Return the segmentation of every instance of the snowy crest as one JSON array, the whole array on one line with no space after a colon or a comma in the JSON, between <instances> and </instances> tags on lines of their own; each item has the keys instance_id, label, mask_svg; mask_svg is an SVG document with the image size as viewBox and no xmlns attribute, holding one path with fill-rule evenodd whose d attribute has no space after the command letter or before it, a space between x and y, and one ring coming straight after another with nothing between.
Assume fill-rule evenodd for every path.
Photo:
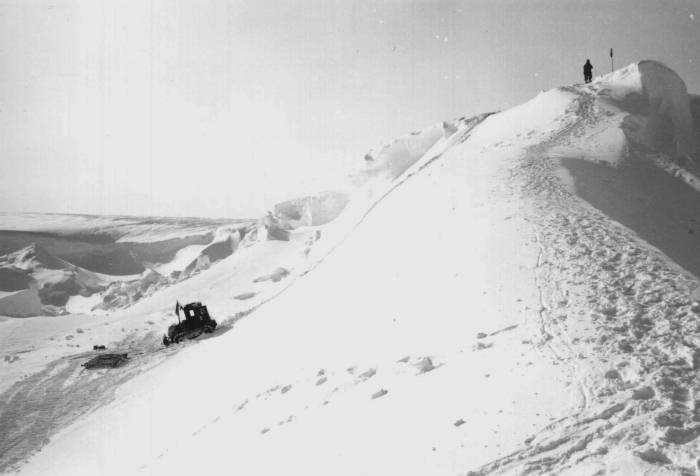
<instances>
[{"instance_id":1,"label":"snowy crest","mask_svg":"<svg viewBox=\"0 0 700 476\"><path fill-rule=\"evenodd\" d=\"M588 83L555 88L509 110L441 122L402 137L357 159L358 170L343 188L309 193L277 204L266 216L244 223L208 224L203 235L191 234L203 223L179 222L182 234L172 238L173 224L150 227L148 220L127 226L130 239L170 238L132 249L153 259L151 270L130 281L108 282L98 294L106 315L68 315L42 322L30 347L16 335L42 317L0 322L7 356L0 384L8 396L1 414L19 418L0 440L0 469L32 474L336 474L490 475L495 474L696 474L700 425L698 421L700 226L697 166L698 97L689 96L681 77L658 62L641 61ZM163 349L158 334L175 320L173 304L203 301L221 326L211 337ZM79 363L95 336L134 355L128 366L99 373L80 372ZM15 289L6 291L6 309L38 309L47 299L59 306L74 282L33 290L17 277ZM38 250L26 248L5 257L4 283L30 263L52 261ZM77 292L86 306L92 297L87 285Z\"/></svg>"}]
</instances>

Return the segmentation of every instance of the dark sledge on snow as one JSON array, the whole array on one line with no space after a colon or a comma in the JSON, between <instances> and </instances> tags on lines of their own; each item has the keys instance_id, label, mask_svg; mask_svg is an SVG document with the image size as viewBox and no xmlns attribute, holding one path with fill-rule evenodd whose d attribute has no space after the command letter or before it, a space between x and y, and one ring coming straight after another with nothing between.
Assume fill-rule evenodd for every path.
<instances>
[{"instance_id":1,"label":"dark sledge on snow","mask_svg":"<svg viewBox=\"0 0 700 476\"><path fill-rule=\"evenodd\" d=\"M178 318L178 323L170 325L168 329L167 334L163 336L163 343L166 347L173 343L178 343L184 339L193 339L200 336L203 333L210 333L214 331L217 326L217 322L211 318L208 312L207 307L200 302L195 302L182 306L177 301L175 311ZM184 312L184 320L180 320L179 310Z\"/></svg>"},{"instance_id":2,"label":"dark sledge on snow","mask_svg":"<svg viewBox=\"0 0 700 476\"><path fill-rule=\"evenodd\" d=\"M86 369L103 368L115 368L125 364L128 360L128 353L112 353L108 354L104 354L98 355L81 365Z\"/></svg>"}]
</instances>

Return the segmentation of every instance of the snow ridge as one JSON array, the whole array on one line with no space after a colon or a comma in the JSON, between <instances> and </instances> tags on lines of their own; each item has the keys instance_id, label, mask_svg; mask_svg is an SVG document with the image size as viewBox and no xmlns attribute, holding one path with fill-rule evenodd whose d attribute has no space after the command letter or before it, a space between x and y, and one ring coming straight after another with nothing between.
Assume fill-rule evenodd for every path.
<instances>
[{"instance_id":1,"label":"snow ridge","mask_svg":"<svg viewBox=\"0 0 700 476\"><path fill-rule=\"evenodd\" d=\"M697 463L693 452L686 447L700 435L699 414L695 393L700 386L696 368L700 363L700 348L694 337L700 329L697 324L700 307L690 296L698 281L677 266L670 266L666 257L643 242L633 233L591 207L584 206L562 183L555 168L556 162L541 159L560 155L562 145L568 145L588 127L596 123L596 115L601 113L594 95L576 88L568 90L581 93L574 101L576 118L548 140L528 150L520 168L514 174L522 185L524 199L536 195L539 202L529 220L533 223L540 252L535 270L541 295L542 340L554 353L555 358L571 368L583 396L579 411L542 429L527 440L522 448L466 474L470 475L505 474L598 474L603 471L617 471L626 474L694 474Z\"/></svg>"},{"instance_id":2,"label":"snow ridge","mask_svg":"<svg viewBox=\"0 0 700 476\"><path fill-rule=\"evenodd\" d=\"M494 474L697 474L700 425L700 314L699 273L700 195L695 187L696 127L683 81L661 64L641 61L588 84L557 88L511 110L436 125L401 138L365 157L365 168L350 178L347 189L286 201L236 239L221 237L209 254L238 250L186 281L161 289L116 316L114 323L135 323L121 343L134 353L134 366L88 378L76 372L78 355L58 359L0 395L0 454L0 468L31 474L53 471L168 474L183 473L415 474L484 476ZM172 301L203 300L222 323L222 334L176 349L159 347L149 325L167 323ZM25 464L21 461L40 446L36 435L53 439ZM33 397L53 390L49 408ZM36 425L21 415L42 414ZM26 426L2 425L15 419ZM232 459L230 447L241 449Z\"/></svg>"}]
</instances>

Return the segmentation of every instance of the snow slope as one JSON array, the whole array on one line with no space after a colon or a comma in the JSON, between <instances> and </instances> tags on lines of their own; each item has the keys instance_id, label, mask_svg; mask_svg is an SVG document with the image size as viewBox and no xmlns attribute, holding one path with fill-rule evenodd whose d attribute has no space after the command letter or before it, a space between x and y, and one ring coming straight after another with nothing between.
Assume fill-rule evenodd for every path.
<instances>
[{"instance_id":1,"label":"snow slope","mask_svg":"<svg viewBox=\"0 0 700 476\"><path fill-rule=\"evenodd\" d=\"M132 326L133 345L142 350L125 369L85 375L50 345L55 365L19 383L0 397L0 443L7 456L2 468L24 474L433 474L696 474L699 428L695 399L700 385L695 370L700 361L698 285L700 240L694 238L700 194L693 186L696 136L688 97L681 79L657 62L640 62L591 83L551 90L512 110L439 125L395 142L379 154L369 154L367 169L354 176L342 214L327 224L311 227L301 219L291 227L290 242L259 240L194 277L152 295L103 323ZM229 315L231 330L178 349L158 350L156 341L137 340L144 319L165 320L173 301L204 300L217 318ZM49 387L59 395L46 404L23 396L40 395ZM53 415L53 424L31 420L32 411ZM52 440L33 454L45 434ZM104 324L89 331L110 335ZM60 403L81 418L56 410Z\"/></svg>"}]
</instances>

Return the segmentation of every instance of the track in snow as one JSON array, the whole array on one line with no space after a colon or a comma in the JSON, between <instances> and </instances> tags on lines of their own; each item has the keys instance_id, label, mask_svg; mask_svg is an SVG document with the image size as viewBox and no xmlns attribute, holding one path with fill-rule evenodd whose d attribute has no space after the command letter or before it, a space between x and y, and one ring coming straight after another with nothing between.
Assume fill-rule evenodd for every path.
<instances>
[{"instance_id":1,"label":"track in snow","mask_svg":"<svg viewBox=\"0 0 700 476\"><path fill-rule=\"evenodd\" d=\"M570 135L580 133L596 114L592 99L583 93L577 100L578 117L550 140L530 150L513 176L521 182L524 198L534 199L538 206L530 220L535 229L541 252L537 268L537 282L542 294L542 340L562 363L570 367L581 388L584 403L579 412L544 428L515 452L469 473L475 475L498 474L561 474L585 464L593 471L606 469L606 456L657 465L658 474L695 474L697 463L682 447L695 441L700 434L700 378L696 375L700 365L700 307L694 306L689 297L696 280L629 230L571 193L560 180L555 161L548 154L549 147L565 142Z\"/></svg>"}]
</instances>

